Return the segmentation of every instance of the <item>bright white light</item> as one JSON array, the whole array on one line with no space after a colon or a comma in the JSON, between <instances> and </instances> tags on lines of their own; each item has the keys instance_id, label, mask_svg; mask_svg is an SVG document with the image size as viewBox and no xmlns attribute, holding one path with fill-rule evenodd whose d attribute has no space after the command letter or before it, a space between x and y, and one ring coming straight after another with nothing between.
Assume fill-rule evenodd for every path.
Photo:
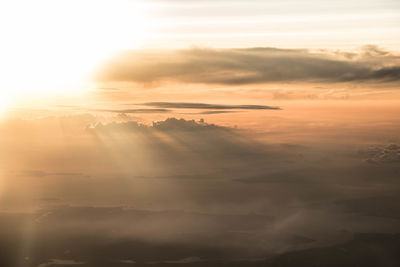
<instances>
[{"instance_id":1,"label":"bright white light","mask_svg":"<svg viewBox=\"0 0 400 267\"><path fill-rule=\"evenodd\" d=\"M0 2L0 72L1 78L0 85L1 97L7 95L8 98L19 99L25 97L43 95L68 95L82 92L88 84L90 74L99 63L118 50L138 47L145 37L147 27L150 22L145 16L146 12L143 5L133 1L123 0L56 0L14 0Z\"/></svg>"}]
</instances>

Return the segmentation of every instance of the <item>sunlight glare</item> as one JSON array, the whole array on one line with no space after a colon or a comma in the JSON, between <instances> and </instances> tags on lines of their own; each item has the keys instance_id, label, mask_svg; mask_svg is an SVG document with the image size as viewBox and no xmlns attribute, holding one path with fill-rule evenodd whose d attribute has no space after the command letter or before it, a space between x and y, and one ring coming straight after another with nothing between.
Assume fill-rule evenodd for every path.
<instances>
[{"instance_id":1,"label":"sunlight glare","mask_svg":"<svg viewBox=\"0 0 400 267\"><path fill-rule=\"evenodd\" d=\"M66 95L81 93L90 87L90 76L96 66L108 57L119 50L136 48L141 45L147 32L146 28L149 23L149 19L145 17L144 6L138 2L125 0L114 1L94 0L65 0L61 1L45 0L32 1L28 0L0 1L0 37L2 41L0 53L0 70L2 77L0 89L13 99L27 98L33 96Z\"/></svg>"},{"instance_id":2,"label":"sunlight glare","mask_svg":"<svg viewBox=\"0 0 400 267\"><path fill-rule=\"evenodd\" d=\"M10 98L4 91L0 91L0 120L4 114L5 111L9 108L10 102Z\"/></svg>"}]
</instances>

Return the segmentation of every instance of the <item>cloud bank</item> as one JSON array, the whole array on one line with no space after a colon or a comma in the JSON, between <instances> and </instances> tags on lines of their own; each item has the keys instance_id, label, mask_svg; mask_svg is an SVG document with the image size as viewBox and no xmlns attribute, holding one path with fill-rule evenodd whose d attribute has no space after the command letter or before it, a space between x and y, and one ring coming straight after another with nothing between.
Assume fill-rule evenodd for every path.
<instances>
[{"instance_id":1,"label":"cloud bank","mask_svg":"<svg viewBox=\"0 0 400 267\"><path fill-rule=\"evenodd\" d=\"M325 132L312 129L290 117L291 124L287 133L282 130L276 134L298 136L307 131L313 133L313 143L296 140L289 143L272 142L273 134L267 133L262 140L258 133L197 120L171 118L155 122L151 125L133 121L99 123L97 116L84 115L10 122L1 126L0 151L8 156L3 159L6 168L0 203L2 207L42 207L38 212L23 214L0 211L0 266L21 266L21 257L26 266L59 266L63 265L94 266L178 266L309 266L323 254L322 266L339 266L363 260L359 255L369 255L368 261L384 261L388 255L397 262L399 218L399 161L385 161L400 150L397 142L384 143L371 148L364 135L358 135L360 143L355 147L341 141L363 121L340 134L334 133L330 139L319 139ZM379 136L374 140L383 140L392 135L389 128L372 126L358 130L373 136L376 130ZM32 251L22 257L20 248L26 243L25 233L26 225L33 225ZM364 160L372 157L381 159L380 164L370 164ZM362 240L352 237L357 232L369 233ZM373 233L388 233L381 237ZM344 248L346 253L338 255ZM373 254L382 250L384 254Z\"/></svg>"},{"instance_id":2,"label":"cloud bank","mask_svg":"<svg viewBox=\"0 0 400 267\"><path fill-rule=\"evenodd\" d=\"M317 53L307 50L270 48L266 47L237 49L206 49L194 48L185 50L156 52L149 52L127 51L115 57L106 64L97 75L98 79L103 82L126 82L149 83L164 81L171 81L183 83L193 83L231 85L240 85L282 82L312 82L325 83L348 82L375 82L379 83L398 82L400 78L400 67L397 62L400 57L375 46L365 46L360 52L322 51Z\"/></svg>"}]
</instances>

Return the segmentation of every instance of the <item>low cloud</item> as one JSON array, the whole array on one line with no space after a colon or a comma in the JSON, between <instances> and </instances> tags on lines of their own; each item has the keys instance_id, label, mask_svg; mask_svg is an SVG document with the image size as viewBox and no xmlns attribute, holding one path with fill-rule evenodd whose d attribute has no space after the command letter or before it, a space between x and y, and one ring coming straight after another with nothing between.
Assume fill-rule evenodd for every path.
<instances>
[{"instance_id":1,"label":"low cloud","mask_svg":"<svg viewBox=\"0 0 400 267\"><path fill-rule=\"evenodd\" d=\"M227 105L215 104L197 103L175 102L146 102L148 103L135 104L133 105L137 105L155 107L155 108L124 109L96 109L90 111L105 112L124 114L129 114L162 113L169 113L174 111L174 109L188 109L205 110L207 111L202 111L192 114L214 114L229 113L238 112L244 110L280 110L280 108L275 106L255 105Z\"/></svg>"},{"instance_id":2,"label":"low cloud","mask_svg":"<svg viewBox=\"0 0 400 267\"><path fill-rule=\"evenodd\" d=\"M115 122L103 125L104 124L98 124L92 128L88 128L89 130L102 131L109 131L118 130L129 131L133 132L139 130L150 130L167 131L172 130L185 131L208 130L212 130L229 131L232 129L212 124L205 123L203 120L198 121L173 118L169 118L163 121L157 121L153 122L152 126L148 126L134 121L131 121L123 123L117 123Z\"/></svg>"},{"instance_id":3,"label":"low cloud","mask_svg":"<svg viewBox=\"0 0 400 267\"><path fill-rule=\"evenodd\" d=\"M149 103L145 103L142 105L163 108L189 109L205 109L228 110L266 110L270 109L274 110L278 110L281 108L277 107L261 105L228 105L214 104L198 103L176 102L147 102Z\"/></svg>"},{"instance_id":4,"label":"low cloud","mask_svg":"<svg viewBox=\"0 0 400 267\"><path fill-rule=\"evenodd\" d=\"M400 145L394 144L388 144L390 145L382 146L383 145L377 146L372 146L367 149L363 151L361 151L362 154L368 156L366 160L366 162L374 164L385 163L399 163L400 161Z\"/></svg>"},{"instance_id":5,"label":"low cloud","mask_svg":"<svg viewBox=\"0 0 400 267\"><path fill-rule=\"evenodd\" d=\"M307 50L270 48L266 47L238 49L203 49L197 48L165 52L145 52L129 51L121 54L108 62L98 74L98 80L105 82L124 82L151 83L163 81L172 81L184 83L218 84L227 85L239 85L269 83L274 82L316 82L320 83L351 82L398 82L400 78L400 67L397 62L399 57L375 46L366 46L360 51L352 53L348 52L331 52L327 51L313 52Z\"/></svg>"},{"instance_id":6,"label":"low cloud","mask_svg":"<svg viewBox=\"0 0 400 267\"><path fill-rule=\"evenodd\" d=\"M319 131L313 132L314 143L286 140L282 145L273 139L273 133L264 135L266 142L258 138L258 133L207 123L203 120L188 120L172 118L149 125L133 122L95 124L97 119L90 116L73 116L60 119L25 121L7 135L2 130L2 151L9 156L4 158L5 174L1 202L3 206L28 207L35 205L48 205L40 211L23 215L15 213L0 213L0 234L3 238L0 243L3 250L0 256L0 266L19 266L21 258L20 245L25 244L24 229L31 224L35 234L32 245L35 249L29 255L29 266L59 266L62 262L49 259L75 259L70 265L85 262L85 266L128 266L136 261L136 266L144 266L150 262L161 266L174 265L221 266L261 266L263 262L251 264L255 260L275 254L312 247L321 247L351 239L351 233L362 231L373 233L399 231L398 181L399 164L366 164L364 160L375 155L399 150L397 140L381 146L370 155L358 154L359 150L371 146L364 140L354 148L334 134L335 143L314 137L325 135ZM71 172L83 173L91 176L61 176L50 179L19 179L7 173L24 173L38 177ZM299 135L313 128L297 128L299 121L290 130L289 135ZM22 134L33 135L39 137L20 142ZM89 120L93 126L83 130ZM381 126L378 134L387 133ZM378 140L385 140L384 135L379 135ZM315 254L310 254L309 259L315 259Z\"/></svg>"},{"instance_id":7,"label":"low cloud","mask_svg":"<svg viewBox=\"0 0 400 267\"><path fill-rule=\"evenodd\" d=\"M218 110L215 110L211 111L206 111L198 113L196 114L203 114L207 115L216 114L233 113L240 112L238 111L228 111Z\"/></svg>"}]
</instances>

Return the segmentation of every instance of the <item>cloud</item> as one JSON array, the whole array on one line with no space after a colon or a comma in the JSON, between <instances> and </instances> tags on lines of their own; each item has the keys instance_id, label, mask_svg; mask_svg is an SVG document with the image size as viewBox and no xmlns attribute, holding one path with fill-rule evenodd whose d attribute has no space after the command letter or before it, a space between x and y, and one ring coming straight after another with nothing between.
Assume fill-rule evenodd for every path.
<instances>
[{"instance_id":1,"label":"cloud","mask_svg":"<svg viewBox=\"0 0 400 267\"><path fill-rule=\"evenodd\" d=\"M168 113L174 111L171 109L196 109L200 110L204 109L208 111L206 111L195 113L196 114L216 114L238 112L237 110L280 110L280 108L271 106L259 105L226 105L216 104L196 103L174 102L148 102L134 105L138 105L156 107L156 108L127 109L93 109L90 111L107 112L123 114L150 113ZM231 111L235 109L237 111Z\"/></svg>"},{"instance_id":2,"label":"cloud","mask_svg":"<svg viewBox=\"0 0 400 267\"><path fill-rule=\"evenodd\" d=\"M233 113L236 113L240 111L231 111L215 110L217 111L213 110L215 111L206 111L198 113L196 114L203 114L207 115L216 114Z\"/></svg>"},{"instance_id":3,"label":"cloud","mask_svg":"<svg viewBox=\"0 0 400 267\"><path fill-rule=\"evenodd\" d=\"M400 66L395 66L391 67L387 67L378 69L369 73L369 75L365 75L364 79L384 80L389 81L399 81L400 79Z\"/></svg>"},{"instance_id":4,"label":"cloud","mask_svg":"<svg viewBox=\"0 0 400 267\"><path fill-rule=\"evenodd\" d=\"M263 47L257 48L233 49L204 49L196 48L184 50L161 52L147 52L127 51L109 61L98 74L98 80L105 82L124 82L151 83L163 81L172 81L186 83L237 85L256 84L276 82L317 82L321 83L344 82L398 82L400 78L400 67L397 62L399 57L374 46L363 47L362 52L352 53L322 51L318 53L299 49L283 49Z\"/></svg>"},{"instance_id":5,"label":"cloud","mask_svg":"<svg viewBox=\"0 0 400 267\"><path fill-rule=\"evenodd\" d=\"M99 123L92 128L88 128L88 130L101 131L111 131L116 130L131 131L135 131L139 130L146 131L154 130L163 131L175 130L182 131L187 131L210 130L222 130L228 131L231 129L224 127L206 123L202 120L198 121L173 118L169 118L165 120L153 122L152 126L148 126L144 124L139 124L138 122L132 121L120 123L113 122L108 124L103 124Z\"/></svg>"},{"instance_id":6,"label":"cloud","mask_svg":"<svg viewBox=\"0 0 400 267\"><path fill-rule=\"evenodd\" d=\"M19 179L5 172L1 203L8 208L12 205L50 205L40 212L22 217L15 213L0 214L0 235L5 237L0 242L4 252L0 257L0 266L18 266L19 262L15 264L1 264L21 257L19 247L24 225L33 225L37 235L32 244L36 249L29 255L34 265L53 263L49 259L63 258L62 251L69 250L68 258L83 261L89 266L130 266L118 261L133 259L140 266L157 261L159 265L176 264L164 261L186 261L195 255L206 261L189 264L199 266L215 266L235 261L231 266L254 266L247 262L235 262L239 259L256 259L284 251L329 244L348 237L353 231L386 232L399 230L399 208L397 195L399 164L363 164L365 156L361 156L349 144L329 143L325 139L303 144L284 138L285 145L279 145L272 134L263 135L265 142L257 133L190 120L171 118L148 126L134 122L99 124L91 128L92 133L75 131L68 127L61 128L62 134L54 134L53 128L60 129L58 120L51 120L52 126L45 120L25 121L33 127L20 128L23 133L37 133L45 142L22 142L18 131L13 131L2 141L7 144L16 139L15 145L4 150L7 155L5 165L16 174L31 169L30 174L38 176L73 171L90 174L90 180L86 177L51 177L55 179ZM63 120L83 128L87 120L79 116ZM301 135L311 128L296 127L300 120L290 130L290 135ZM397 143L380 147L378 151L398 151ZM61 199L63 201L46 203L36 199L45 197ZM366 141L360 137L363 148ZM334 139L344 141L335 134ZM377 127L382 134L382 127ZM59 204L70 206L54 206Z\"/></svg>"},{"instance_id":7,"label":"cloud","mask_svg":"<svg viewBox=\"0 0 400 267\"><path fill-rule=\"evenodd\" d=\"M103 112L122 113L167 113L171 111L167 109L116 109L118 110L112 109L97 109L92 111L96 111Z\"/></svg>"},{"instance_id":8,"label":"cloud","mask_svg":"<svg viewBox=\"0 0 400 267\"><path fill-rule=\"evenodd\" d=\"M189 120L172 118L155 122L151 125L142 124L134 121L117 123L97 124L92 126L87 129L93 136L100 146L113 140L120 140L118 145L120 152L112 159L127 164L126 168L133 171L132 176L144 176L153 178L160 177L167 178L174 177L180 180L208 180L216 178L232 178L237 175L231 167L240 168L248 168L255 165L265 166L267 161L284 158L289 161L291 156L268 147L260 142L249 137L245 130L222 126L208 123L203 120ZM176 166L173 173L159 173L152 165L156 161L159 166L164 165L168 166ZM133 161L145 161L145 156L138 154L139 150L153 156L148 159L149 165L141 164L133 169ZM140 168L149 168L145 175L137 174Z\"/></svg>"},{"instance_id":9,"label":"cloud","mask_svg":"<svg viewBox=\"0 0 400 267\"><path fill-rule=\"evenodd\" d=\"M228 110L265 110L269 109L276 110L280 109L279 107L275 107L262 105L228 105L214 104L198 103L176 102L148 102L141 105L163 108L167 108L188 109L205 109Z\"/></svg>"},{"instance_id":10,"label":"cloud","mask_svg":"<svg viewBox=\"0 0 400 267\"><path fill-rule=\"evenodd\" d=\"M368 156L366 160L366 162L374 164L385 163L396 163L400 162L400 145L394 144L388 144L390 145L382 146L373 146L363 151L361 151L362 154Z\"/></svg>"}]
</instances>

